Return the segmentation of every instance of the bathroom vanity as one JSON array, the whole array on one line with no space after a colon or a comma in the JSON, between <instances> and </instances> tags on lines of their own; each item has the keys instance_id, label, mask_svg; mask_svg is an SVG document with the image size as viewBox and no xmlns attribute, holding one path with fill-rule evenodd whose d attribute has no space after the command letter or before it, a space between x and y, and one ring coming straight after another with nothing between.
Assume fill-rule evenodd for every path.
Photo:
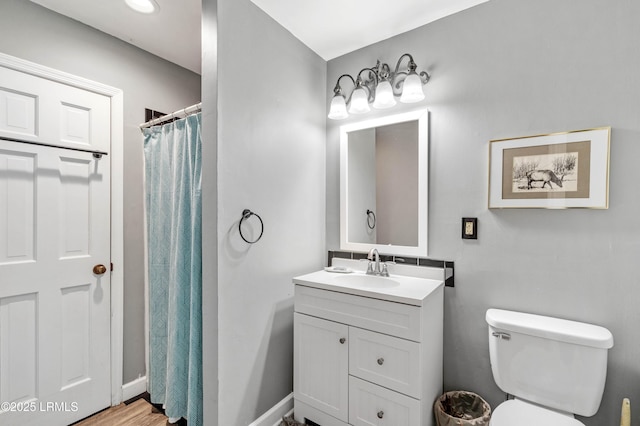
<instances>
[{"instance_id":1,"label":"bathroom vanity","mask_svg":"<svg viewBox=\"0 0 640 426\"><path fill-rule=\"evenodd\" d=\"M434 426L432 404L442 391L443 299L444 280L393 274L389 277L370 276L361 271L345 274L328 272L323 270L294 278L295 291L294 338L294 411L296 420L309 425L334 426L419 426Z\"/></svg>"}]
</instances>

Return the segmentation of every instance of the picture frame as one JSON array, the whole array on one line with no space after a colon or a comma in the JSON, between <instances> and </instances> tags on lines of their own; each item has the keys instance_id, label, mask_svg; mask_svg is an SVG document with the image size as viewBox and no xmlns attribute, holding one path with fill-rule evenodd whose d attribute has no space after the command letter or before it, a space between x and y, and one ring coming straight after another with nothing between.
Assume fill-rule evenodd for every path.
<instances>
[{"instance_id":1,"label":"picture frame","mask_svg":"<svg viewBox=\"0 0 640 426\"><path fill-rule=\"evenodd\" d=\"M574 208L607 209L609 201L609 183L610 127L597 128L506 139L491 140L489 144L489 180L488 205L489 209L514 208L542 208L551 209Z\"/></svg>"}]
</instances>

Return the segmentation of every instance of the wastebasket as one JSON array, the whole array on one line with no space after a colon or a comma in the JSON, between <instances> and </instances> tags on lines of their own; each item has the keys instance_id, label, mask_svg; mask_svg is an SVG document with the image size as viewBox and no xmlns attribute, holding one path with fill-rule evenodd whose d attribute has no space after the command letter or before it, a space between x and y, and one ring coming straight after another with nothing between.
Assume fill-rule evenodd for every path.
<instances>
[{"instance_id":1,"label":"wastebasket","mask_svg":"<svg viewBox=\"0 0 640 426\"><path fill-rule=\"evenodd\" d=\"M437 399L434 405L434 412L436 420L438 426L488 426L491 415L491 408L485 400L475 393L464 391L451 391L445 393Z\"/></svg>"}]
</instances>

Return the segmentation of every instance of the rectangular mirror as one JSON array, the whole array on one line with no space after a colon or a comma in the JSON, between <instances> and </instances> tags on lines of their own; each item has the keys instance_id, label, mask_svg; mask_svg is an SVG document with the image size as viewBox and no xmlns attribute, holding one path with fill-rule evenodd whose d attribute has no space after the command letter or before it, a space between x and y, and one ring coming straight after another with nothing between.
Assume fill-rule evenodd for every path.
<instances>
[{"instance_id":1,"label":"rectangular mirror","mask_svg":"<svg viewBox=\"0 0 640 426\"><path fill-rule=\"evenodd\" d=\"M340 126L340 220L341 250L366 251L376 247L380 253L400 255L427 256L428 180L428 110L419 110Z\"/></svg>"}]
</instances>

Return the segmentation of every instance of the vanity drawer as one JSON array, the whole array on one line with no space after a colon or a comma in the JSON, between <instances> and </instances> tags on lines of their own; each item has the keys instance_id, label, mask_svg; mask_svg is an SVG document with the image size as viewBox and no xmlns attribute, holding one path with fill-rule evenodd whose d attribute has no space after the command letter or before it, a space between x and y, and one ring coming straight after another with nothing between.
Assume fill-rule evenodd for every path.
<instances>
[{"instance_id":1,"label":"vanity drawer","mask_svg":"<svg viewBox=\"0 0 640 426\"><path fill-rule=\"evenodd\" d=\"M296 421L302 424L308 424L306 420L309 420L316 424L323 426L351 426L346 423L337 419L334 417L310 405L304 403L294 398L294 417Z\"/></svg>"},{"instance_id":2,"label":"vanity drawer","mask_svg":"<svg viewBox=\"0 0 640 426\"><path fill-rule=\"evenodd\" d=\"M421 425L420 401L351 376L349 380L349 393L350 397L349 410L349 424L355 426L412 426Z\"/></svg>"},{"instance_id":3,"label":"vanity drawer","mask_svg":"<svg viewBox=\"0 0 640 426\"><path fill-rule=\"evenodd\" d=\"M298 285L295 285L295 311L330 320L419 342L421 338L421 312L420 307L376 299Z\"/></svg>"},{"instance_id":4,"label":"vanity drawer","mask_svg":"<svg viewBox=\"0 0 640 426\"><path fill-rule=\"evenodd\" d=\"M350 327L349 332L349 374L410 396L419 399L421 398L420 385L421 381L420 366L420 344L415 342L361 329Z\"/></svg>"}]
</instances>

